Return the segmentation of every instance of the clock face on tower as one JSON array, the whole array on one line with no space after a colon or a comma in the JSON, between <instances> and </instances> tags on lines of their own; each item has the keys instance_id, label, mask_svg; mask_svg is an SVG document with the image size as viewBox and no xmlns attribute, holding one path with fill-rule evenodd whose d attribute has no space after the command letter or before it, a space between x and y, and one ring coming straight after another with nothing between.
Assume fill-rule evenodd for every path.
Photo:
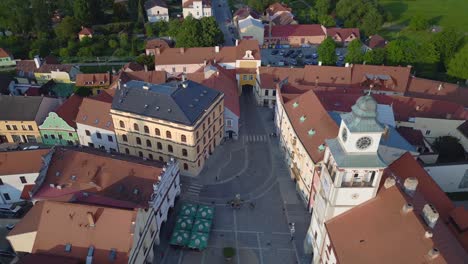
<instances>
[{"instance_id":1,"label":"clock face on tower","mask_svg":"<svg viewBox=\"0 0 468 264\"><path fill-rule=\"evenodd\" d=\"M367 149L372 143L372 139L369 137L362 137L358 139L356 143L356 147L361 150Z\"/></svg>"},{"instance_id":2,"label":"clock face on tower","mask_svg":"<svg viewBox=\"0 0 468 264\"><path fill-rule=\"evenodd\" d=\"M341 135L343 143L344 142L346 142L347 138L347 129L345 128L343 128Z\"/></svg>"}]
</instances>

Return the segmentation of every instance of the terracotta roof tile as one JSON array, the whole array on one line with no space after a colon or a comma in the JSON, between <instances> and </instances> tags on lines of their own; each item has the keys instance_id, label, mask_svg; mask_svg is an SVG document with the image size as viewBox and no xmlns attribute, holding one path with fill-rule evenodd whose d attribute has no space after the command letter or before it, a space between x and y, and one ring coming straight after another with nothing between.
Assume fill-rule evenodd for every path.
<instances>
[{"instance_id":1,"label":"terracotta roof tile","mask_svg":"<svg viewBox=\"0 0 468 264\"><path fill-rule=\"evenodd\" d=\"M81 31L77 34L80 35L91 35L95 32L90 28L86 27L82 27Z\"/></svg>"},{"instance_id":2,"label":"terracotta roof tile","mask_svg":"<svg viewBox=\"0 0 468 264\"><path fill-rule=\"evenodd\" d=\"M239 20L247 18L249 15L256 19L259 19L261 15L254 10L247 6L246 7L242 7L240 8L233 14L233 18Z\"/></svg>"},{"instance_id":3,"label":"terracotta roof tile","mask_svg":"<svg viewBox=\"0 0 468 264\"><path fill-rule=\"evenodd\" d=\"M324 151L320 151L318 148L320 145L325 144L325 139L336 138L339 129L337 124L333 120L328 113L323 107L321 103L315 94L314 91L310 90L284 104L284 109L291 124L299 139L314 162L318 162L323 159Z\"/></svg>"},{"instance_id":4,"label":"terracotta roof tile","mask_svg":"<svg viewBox=\"0 0 468 264\"><path fill-rule=\"evenodd\" d=\"M430 99L446 100L458 103L468 107L468 89L462 88L455 84L448 83L432 80L413 77L409 80L409 85L407 91L407 96L412 96Z\"/></svg>"},{"instance_id":5,"label":"terracotta roof tile","mask_svg":"<svg viewBox=\"0 0 468 264\"><path fill-rule=\"evenodd\" d=\"M376 80L372 82L376 90L389 90L398 92L403 93L406 91L411 73L411 67L382 66L370 65L365 65L357 64L352 66L352 72L351 83L356 84L362 84L374 79Z\"/></svg>"},{"instance_id":6,"label":"terracotta roof tile","mask_svg":"<svg viewBox=\"0 0 468 264\"><path fill-rule=\"evenodd\" d=\"M272 4L266 9L267 13L271 16L278 12L282 12L280 11L287 12L291 12L292 10L292 9L287 7L287 5L284 5L280 3L277 2Z\"/></svg>"},{"instance_id":7,"label":"terracotta roof tile","mask_svg":"<svg viewBox=\"0 0 468 264\"><path fill-rule=\"evenodd\" d=\"M23 189L21 193L20 198L24 200L30 200L31 198L31 197L30 193L35 186L35 184L27 184L23 186Z\"/></svg>"},{"instance_id":8,"label":"terracotta roof tile","mask_svg":"<svg viewBox=\"0 0 468 264\"><path fill-rule=\"evenodd\" d=\"M405 138L408 142L414 146L424 146L424 137L421 131L419 130L407 127L398 127L397 130L400 135Z\"/></svg>"},{"instance_id":9,"label":"terracotta roof tile","mask_svg":"<svg viewBox=\"0 0 468 264\"><path fill-rule=\"evenodd\" d=\"M272 21L274 25L287 25L296 24L298 23L294 20L294 16L290 13L281 13L275 17Z\"/></svg>"},{"instance_id":10,"label":"terracotta roof tile","mask_svg":"<svg viewBox=\"0 0 468 264\"><path fill-rule=\"evenodd\" d=\"M379 35L376 34L369 37L368 43L368 47L372 49L377 48L383 48L387 43L387 42L384 38Z\"/></svg>"},{"instance_id":11,"label":"terracotta roof tile","mask_svg":"<svg viewBox=\"0 0 468 264\"><path fill-rule=\"evenodd\" d=\"M88 254L89 247L94 246L93 262L99 263L127 263L133 243L133 235L134 230L132 222L136 220L137 211L131 210L116 209L89 205L44 201L37 204L30 210L24 218L33 218L38 223L31 226L17 224L8 236L27 233L32 230L37 232L34 241L32 253L38 253L77 258L84 262ZM88 227L88 215L90 212L93 216L95 223L94 227ZM110 249L116 249L116 257L113 262L109 261ZM71 244L71 248L70 252L65 252L65 245Z\"/></svg>"},{"instance_id":12,"label":"terracotta roof tile","mask_svg":"<svg viewBox=\"0 0 468 264\"><path fill-rule=\"evenodd\" d=\"M91 126L96 127L110 131L114 131L113 122L110 113L112 98L109 94L100 93L99 97L91 98L84 98L80 107L78 114L76 118L76 123L78 123Z\"/></svg>"},{"instance_id":13,"label":"terracotta roof tile","mask_svg":"<svg viewBox=\"0 0 468 264\"><path fill-rule=\"evenodd\" d=\"M126 64L122 67L122 70L127 72L132 71L142 71L144 70L144 66L138 63L134 62L130 62Z\"/></svg>"},{"instance_id":14,"label":"terracotta roof tile","mask_svg":"<svg viewBox=\"0 0 468 264\"><path fill-rule=\"evenodd\" d=\"M4 49L0 47L0 58L10 57L10 54Z\"/></svg>"},{"instance_id":15,"label":"terracotta roof tile","mask_svg":"<svg viewBox=\"0 0 468 264\"><path fill-rule=\"evenodd\" d=\"M162 49L166 48L170 48L169 42L161 38L155 38L157 39L152 39L147 41L146 44L145 48L148 49L153 49L158 48Z\"/></svg>"},{"instance_id":16,"label":"terracotta roof tile","mask_svg":"<svg viewBox=\"0 0 468 264\"><path fill-rule=\"evenodd\" d=\"M162 174L163 163L154 161L147 161L122 155L112 155L104 153L100 151L89 149L80 149L58 148L53 155L44 182L33 195L33 199L44 200L51 200L67 202L72 201L78 201L121 208L147 208L152 197L153 192L153 184L158 182L158 176ZM50 186L51 184L60 185L60 189Z\"/></svg>"},{"instance_id":17,"label":"terracotta roof tile","mask_svg":"<svg viewBox=\"0 0 468 264\"><path fill-rule=\"evenodd\" d=\"M85 87L102 87L109 86L112 79L110 73L91 73L87 74L81 73L76 75L76 86Z\"/></svg>"},{"instance_id":18,"label":"terracotta roof tile","mask_svg":"<svg viewBox=\"0 0 468 264\"><path fill-rule=\"evenodd\" d=\"M335 28L327 28L327 35L331 37L338 35L343 41L352 35L354 35L356 39L360 39L360 35L359 28L339 28L333 27Z\"/></svg>"},{"instance_id":19,"label":"terracotta roof tile","mask_svg":"<svg viewBox=\"0 0 468 264\"><path fill-rule=\"evenodd\" d=\"M43 165L42 157L48 153L49 149L40 149L36 150L26 150L18 151L0 152L0 175L26 174L27 173L38 173ZM27 160L29 162L23 162Z\"/></svg>"},{"instance_id":20,"label":"terracotta roof tile","mask_svg":"<svg viewBox=\"0 0 468 264\"><path fill-rule=\"evenodd\" d=\"M59 117L60 117L69 125L74 128L76 128L76 122L75 122L79 109L80 106L83 100L84 99L80 96L74 94L70 97L55 111Z\"/></svg>"},{"instance_id":21,"label":"terracotta roof tile","mask_svg":"<svg viewBox=\"0 0 468 264\"><path fill-rule=\"evenodd\" d=\"M463 263L467 258L467 254L449 230L443 221L439 220L433 230L433 238L426 238L425 233L429 228L424 223L420 216L420 208L416 208L412 212L402 213L403 206L409 202L407 197L396 185L388 189L384 189L374 198L326 222L326 227L334 250L340 263L451 263ZM439 249L440 255L432 260L428 260L428 252L434 248Z\"/></svg>"}]
</instances>

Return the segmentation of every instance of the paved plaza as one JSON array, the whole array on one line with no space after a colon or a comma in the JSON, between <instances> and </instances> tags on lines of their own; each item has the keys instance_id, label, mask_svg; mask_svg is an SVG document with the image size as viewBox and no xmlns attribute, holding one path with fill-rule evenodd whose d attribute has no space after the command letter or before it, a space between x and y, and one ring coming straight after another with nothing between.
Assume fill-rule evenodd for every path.
<instances>
[{"instance_id":1,"label":"paved plaza","mask_svg":"<svg viewBox=\"0 0 468 264\"><path fill-rule=\"evenodd\" d=\"M155 263L186 264L208 263L265 264L311 263L311 256L304 254L303 242L310 220L310 214L306 211L304 203L296 192L294 183L290 178L287 167L280 151L278 138L268 135L274 131L273 109L257 107L252 94L241 96L241 122L239 139L235 141L227 141L218 147L207 163L201 174L196 178L182 177L182 194L175 207L170 213L168 221L162 226L161 244L155 248ZM185 201L214 205L216 210L208 248L201 252L185 249L171 248L168 243L179 207ZM224 260L221 249L227 245L237 248L237 255L230 261ZM239 193L244 203L240 209L232 209L227 203ZM295 234L292 242L289 225L295 223Z\"/></svg>"}]
</instances>

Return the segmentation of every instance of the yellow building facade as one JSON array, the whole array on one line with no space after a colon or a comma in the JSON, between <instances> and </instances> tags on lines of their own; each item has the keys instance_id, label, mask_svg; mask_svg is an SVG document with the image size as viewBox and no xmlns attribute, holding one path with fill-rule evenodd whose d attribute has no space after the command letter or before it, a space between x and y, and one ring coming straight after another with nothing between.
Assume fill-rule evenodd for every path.
<instances>
[{"instance_id":1,"label":"yellow building facade","mask_svg":"<svg viewBox=\"0 0 468 264\"><path fill-rule=\"evenodd\" d=\"M34 121L17 121L7 120L9 121L0 120L0 142L17 143L38 143L42 142L41 136L38 127L37 123Z\"/></svg>"},{"instance_id":2,"label":"yellow building facade","mask_svg":"<svg viewBox=\"0 0 468 264\"><path fill-rule=\"evenodd\" d=\"M221 142L224 136L224 95L220 94L203 112L203 113L193 124L189 125L153 117L147 115L128 112L113 108L111 110L111 114L113 121L120 152L130 155L138 156L142 158L167 162L171 157L175 157L179 162L180 173L190 176L195 176L199 174L203 167L207 158L213 153L215 149Z\"/></svg>"}]
</instances>

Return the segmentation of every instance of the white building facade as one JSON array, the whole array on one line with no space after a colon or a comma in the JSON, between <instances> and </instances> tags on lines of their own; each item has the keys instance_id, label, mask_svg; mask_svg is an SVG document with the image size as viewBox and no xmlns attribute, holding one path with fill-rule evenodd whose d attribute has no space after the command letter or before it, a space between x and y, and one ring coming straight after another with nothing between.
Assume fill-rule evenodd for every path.
<instances>
[{"instance_id":1,"label":"white building facade","mask_svg":"<svg viewBox=\"0 0 468 264\"><path fill-rule=\"evenodd\" d=\"M145 8L147 15L148 21L154 23L152 22L165 21L169 21L169 12L167 6L163 0L150 0L145 3Z\"/></svg>"},{"instance_id":2,"label":"white building facade","mask_svg":"<svg viewBox=\"0 0 468 264\"><path fill-rule=\"evenodd\" d=\"M352 112L343 114L337 139L326 140L327 145L323 162L320 170L320 181L315 201L311 222L304 246L307 251L313 250L314 255L313 263L326 263L324 255L328 251L329 243L325 226L325 222L341 214L354 207L367 201L376 196L382 174L386 166L377 153L381 137L384 131L383 127L377 120L377 102L369 95L360 97L352 108Z\"/></svg>"},{"instance_id":3,"label":"white building facade","mask_svg":"<svg viewBox=\"0 0 468 264\"><path fill-rule=\"evenodd\" d=\"M210 2L205 0L184 0L182 1L183 11L183 16L186 17L190 15L195 18L199 19L203 17L208 17L212 16L212 7Z\"/></svg>"},{"instance_id":4,"label":"white building facade","mask_svg":"<svg viewBox=\"0 0 468 264\"><path fill-rule=\"evenodd\" d=\"M118 152L118 147L116 138L115 131L107 130L89 125L81 124L77 122L77 133L80 141L80 145L94 148L101 149L112 152Z\"/></svg>"},{"instance_id":5,"label":"white building facade","mask_svg":"<svg viewBox=\"0 0 468 264\"><path fill-rule=\"evenodd\" d=\"M0 200L0 204L10 204L22 201L21 196L24 186L30 184L34 184L35 181L39 174L39 171L35 172L18 174L6 175L0 175L0 194L1 192Z\"/></svg>"}]
</instances>

